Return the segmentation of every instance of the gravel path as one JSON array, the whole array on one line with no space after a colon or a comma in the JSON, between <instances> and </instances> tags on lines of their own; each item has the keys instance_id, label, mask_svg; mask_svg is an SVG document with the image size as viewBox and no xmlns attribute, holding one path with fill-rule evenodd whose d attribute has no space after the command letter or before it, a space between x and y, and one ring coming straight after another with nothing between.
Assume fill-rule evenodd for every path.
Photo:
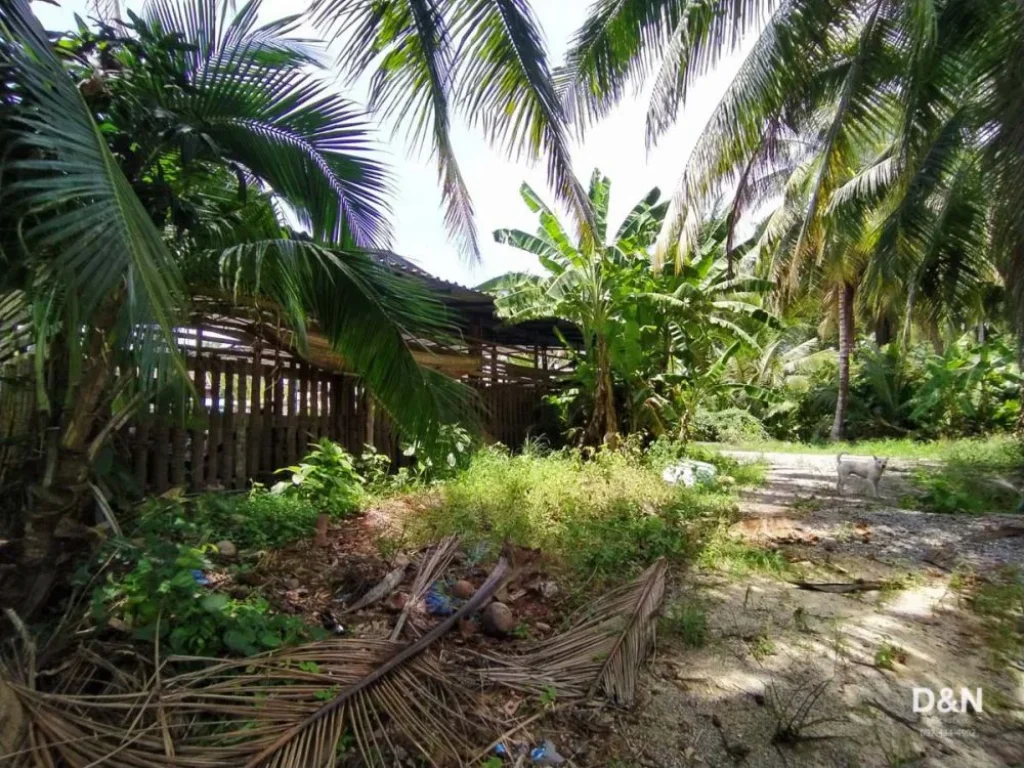
<instances>
[{"instance_id":1,"label":"gravel path","mask_svg":"<svg viewBox=\"0 0 1024 768\"><path fill-rule=\"evenodd\" d=\"M910 491L906 473L922 466L939 473L943 470L938 462L892 461L881 482L881 499L872 499L869 486L855 478L848 483L841 497L836 492L836 457L828 454L800 454L727 451L729 455L741 461L767 461L770 466L766 485L745 494L743 509L746 515L766 520L770 529L773 519L792 520L791 528L804 535L818 538L825 547L861 557L871 557L897 564L927 564L949 570L959 565L982 569L1004 565L1024 567L1024 516L1000 514L977 516L938 514L899 508L900 502Z\"/></svg>"}]
</instances>

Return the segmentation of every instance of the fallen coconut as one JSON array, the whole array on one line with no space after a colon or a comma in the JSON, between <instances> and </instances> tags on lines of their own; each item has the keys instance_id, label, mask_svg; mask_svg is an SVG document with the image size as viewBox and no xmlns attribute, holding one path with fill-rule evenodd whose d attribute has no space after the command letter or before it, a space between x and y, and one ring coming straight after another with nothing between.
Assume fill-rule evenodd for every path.
<instances>
[{"instance_id":1,"label":"fallen coconut","mask_svg":"<svg viewBox=\"0 0 1024 768\"><path fill-rule=\"evenodd\" d=\"M471 582L464 580L458 580L452 587L451 592L454 597L459 599L466 600L470 599L475 592L475 587Z\"/></svg>"},{"instance_id":2,"label":"fallen coconut","mask_svg":"<svg viewBox=\"0 0 1024 768\"><path fill-rule=\"evenodd\" d=\"M216 543L216 547L220 555L227 558L234 558L237 554L237 547L230 541L226 540L222 540Z\"/></svg>"},{"instance_id":3,"label":"fallen coconut","mask_svg":"<svg viewBox=\"0 0 1024 768\"><path fill-rule=\"evenodd\" d=\"M491 602L483 611L481 617L481 628L485 634L495 637L503 637L509 634L516 626L516 622L512 612L507 606L500 602Z\"/></svg>"}]
</instances>

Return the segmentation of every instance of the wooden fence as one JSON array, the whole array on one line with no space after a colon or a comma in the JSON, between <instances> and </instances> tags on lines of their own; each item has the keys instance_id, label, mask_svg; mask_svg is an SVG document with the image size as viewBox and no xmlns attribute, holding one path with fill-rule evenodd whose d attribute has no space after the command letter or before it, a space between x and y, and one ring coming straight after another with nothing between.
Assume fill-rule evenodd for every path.
<instances>
[{"instance_id":1,"label":"wooden fence","mask_svg":"<svg viewBox=\"0 0 1024 768\"><path fill-rule=\"evenodd\" d=\"M201 407L180 426L151 410L121 432L121 446L130 450L136 479L141 487L157 492L179 485L197 490L214 487L237 489L245 487L251 479L268 481L276 469L296 463L307 451L309 443L327 436L358 456L368 442L396 460L398 445L384 419L373 419L367 394L356 376L321 371L297 359L269 363L199 355L188 359L188 364Z\"/></svg>"},{"instance_id":2,"label":"wooden fence","mask_svg":"<svg viewBox=\"0 0 1024 768\"><path fill-rule=\"evenodd\" d=\"M369 443L399 466L403 462L397 433L384 413L375 409L366 390L355 375L325 371L280 351L212 345L212 350L190 349L186 362L200 405L187 417L167 417L156 403L151 405L117 433L116 446L124 462L131 468L140 488L156 494L176 486L194 490L215 488L243 489L252 481L270 482L276 469L297 463L307 451L309 443L327 436L358 456ZM486 437L517 449L536 422L545 388L541 385L475 380ZM24 424L34 407L31 369L18 369L19 386L12 375L7 385L0 385L0 416L6 423L0 425L0 440L22 430L6 428ZM6 458L0 450L0 477L27 456L26 445L8 445Z\"/></svg>"}]
</instances>

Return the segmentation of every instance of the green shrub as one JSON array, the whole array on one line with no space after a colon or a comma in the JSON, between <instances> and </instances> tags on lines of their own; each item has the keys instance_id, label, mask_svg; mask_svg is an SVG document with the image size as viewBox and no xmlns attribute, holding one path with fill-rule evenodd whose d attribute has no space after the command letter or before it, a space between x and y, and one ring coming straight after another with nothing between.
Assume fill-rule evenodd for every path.
<instances>
[{"instance_id":1,"label":"green shrub","mask_svg":"<svg viewBox=\"0 0 1024 768\"><path fill-rule=\"evenodd\" d=\"M666 636L679 638L685 647L696 648L702 647L707 643L708 628L707 615L705 609L702 605L690 602L672 604L666 609L660 623L661 630Z\"/></svg>"},{"instance_id":2,"label":"green shrub","mask_svg":"<svg viewBox=\"0 0 1024 768\"><path fill-rule=\"evenodd\" d=\"M737 443L767 439L768 433L760 420L748 411L738 408L728 408L720 411L698 410L693 425L693 436L695 440L708 442Z\"/></svg>"},{"instance_id":3,"label":"green shrub","mask_svg":"<svg viewBox=\"0 0 1024 768\"><path fill-rule=\"evenodd\" d=\"M412 480L420 482L429 483L452 477L469 466L474 450L474 441L472 435L463 427L453 424L445 424L440 426L436 435L429 441L416 441L403 446L403 455L415 459L412 468L403 468L404 472L397 482L402 484Z\"/></svg>"},{"instance_id":4,"label":"green shrub","mask_svg":"<svg viewBox=\"0 0 1024 768\"><path fill-rule=\"evenodd\" d=\"M271 494L301 497L311 503L320 512L338 516L346 515L359 509L365 498L363 486L364 480L357 471L353 457L339 445L326 437L311 445L309 452L298 465L279 469L276 473L289 475L289 479L276 483L271 490Z\"/></svg>"},{"instance_id":5,"label":"green shrub","mask_svg":"<svg viewBox=\"0 0 1024 768\"><path fill-rule=\"evenodd\" d=\"M1018 489L1022 487L1021 471L1024 461L1020 443L1008 440L999 441L991 440L983 444L976 441L964 441L960 444L952 443L944 453L945 464L940 468L921 468L912 473L912 482L919 491L919 496L911 501L911 505L935 512L987 514L1000 512L1007 513L1020 511L1022 493Z\"/></svg>"},{"instance_id":6,"label":"green shrub","mask_svg":"<svg viewBox=\"0 0 1024 768\"><path fill-rule=\"evenodd\" d=\"M198 547L161 540L150 536L142 546L123 539L113 540L98 560L105 568L102 583L93 590L92 615L98 625L107 625L132 634L136 639L152 641L158 636L163 647L175 654L216 656L233 653L246 655L323 636L322 630L307 626L299 618L272 614L267 601L257 596L239 602L200 584L211 565L207 559L208 546ZM89 568L78 574L79 584L90 581Z\"/></svg>"},{"instance_id":7,"label":"green shrub","mask_svg":"<svg viewBox=\"0 0 1024 768\"><path fill-rule=\"evenodd\" d=\"M896 343L880 348L865 340L856 345L851 363L850 393L845 432L853 440L911 436L920 439L968 437L1012 430L1019 414L1021 381L1014 345L1006 338L995 336L980 344L969 333L937 353L930 344L917 344L904 353ZM821 359L816 355L812 364L788 372L778 398L762 417L771 438L787 440L814 441L827 439L837 400L837 372L835 358Z\"/></svg>"},{"instance_id":8,"label":"green shrub","mask_svg":"<svg viewBox=\"0 0 1024 768\"><path fill-rule=\"evenodd\" d=\"M192 498L170 500L155 498L142 507L138 531L143 535L151 535L184 543L214 542L225 539L229 540L240 549L263 549L283 546L297 539L312 535L319 510L308 500L299 496L272 494L259 486L247 494L208 493Z\"/></svg>"}]
</instances>

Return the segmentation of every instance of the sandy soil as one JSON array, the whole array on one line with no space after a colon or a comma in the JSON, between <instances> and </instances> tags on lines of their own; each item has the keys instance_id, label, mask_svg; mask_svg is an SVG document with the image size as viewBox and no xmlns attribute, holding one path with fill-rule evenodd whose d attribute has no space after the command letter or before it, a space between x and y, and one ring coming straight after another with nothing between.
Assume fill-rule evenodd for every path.
<instances>
[{"instance_id":1,"label":"sandy soil","mask_svg":"<svg viewBox=\"0 0 1024 768\"><path fill-rule=\"evenodd\" d=\"M904 579L910 588L837 594L802 590L783 580L699 574L669 597L668 603L700 603L708 614L709 642L697 651L666 640L652 666L642 702L632 713L602 715L613 720L605 748L582 748L573 762L590 766L890 766L1024 766L1024 666L995 659L986 646L980 621L950 588L951 569L968 567L981 574L1005 564L1024 564L1024 536L1007 534L1007 529L1024 521L1006 516L967 518L927 514L900 509L896 503L906 492L902 465L885 475L880 501L864 497L870 489L850 486L842 499L835 493L835 460L832 456L773 454L762 455L772 466L766 486L748 494L741 506L745 519L732 530L735 535L782 550L786 556L831 581ZM983 712L914 713L912 705L913 687L983 689ZM891 671L876 666L876 653L883 647L900 649Z\"/></svg>"}]
</instances>

